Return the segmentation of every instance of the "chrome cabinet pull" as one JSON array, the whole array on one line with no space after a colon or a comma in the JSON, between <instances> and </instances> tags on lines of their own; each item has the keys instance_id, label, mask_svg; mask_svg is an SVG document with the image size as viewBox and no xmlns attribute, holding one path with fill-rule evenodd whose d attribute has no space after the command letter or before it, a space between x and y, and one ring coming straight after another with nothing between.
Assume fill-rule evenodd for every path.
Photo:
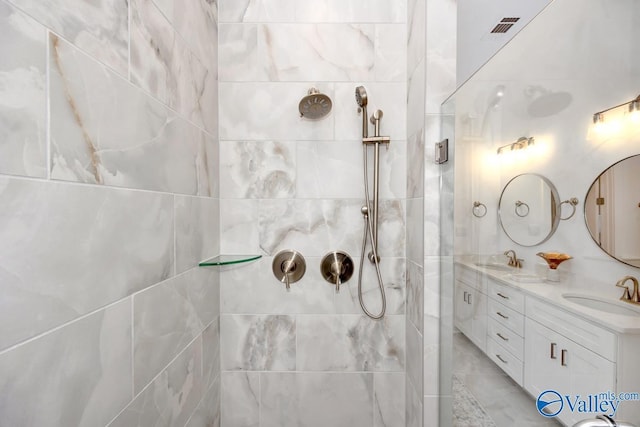
<instances>
[{"instance_id":1,"label":"chrome cabinet pull","mask_svg":"<svg viewBox=\"0 0 640 427\"><path fill-rule=\"evenodd\" d=\"M510 319L508 318L510 317L506 316L500 312L496 312L496 314L505 319Z\"/></svg>"},{"instance_id":2,"label":"chrome cabinet pull","mask_svg":"<svg viewBox=\"0 0 640 427\"><path fill-rule=\"evenodd\" d=\"M467 300L468 304L472 304L472 294L470 293L469 292Z\"/></svg>"},{"instance_id":3,"label":"chrome cabinet pull","mask_svg":"<svg viewBox=\"0 0 640 427\"><path fill-rule=\"evenodd\" d=\"M505 337L500 333L496 333L496 335L500 338L505 341L509 341L509 338Z\"/></svg>"},{"instance_id":4,"label":"chrome cabinet pull","mask_svg":"<svg viewBox=\"0 0 640 427\"><path fill-rule=\"evenodd\" d=\"M501 361L506 364L508 364L508 362L500 356L501 355L496 354L496 357Z\"/></svg>"},{"instance_id":5,"label":"chrome cabinet pull","mask_svg":"<svg viewBox=\"0 0 640 427\"><path fill-rule=\"evenodd\" d=\"M463 300L464 302L468 302L467 301L468 292L466 291L464 291Z\"/></svg>"},{"instance_id":6,"label":"chrome cabinet pull","mask_svg":"<svg viewBox=\"0 0 640 427\"><path fill-rule=\"evenodd\" d=\"M555 349L557 344L555 343L551 343L550 346L550 357L551 359L555 359L557 358L555 354Z\"/></svg>"},{"instance_id":7,"label":"chrome cabinet pull","mask_svg":"<svg viewBox=\"0 0 640 427\"><path fill-rule=\"evenodd\" d=\"M566 359L566 355L567 357L568 350L564 349L562 349L561 352L561 365L563 366L567 366Z\"/></svg>"},{"instance_id":8,"label":"chrome cabinet pull","mask_svg":"<svg viewBox=\"0 0 640 427\"><path fill-rule=\"evenodd\" d=\"M505 299L507 299L508 301L509 297L502 294L503 293L498 292L497 295L502 298Z\"/></svg>"}]
</instances>

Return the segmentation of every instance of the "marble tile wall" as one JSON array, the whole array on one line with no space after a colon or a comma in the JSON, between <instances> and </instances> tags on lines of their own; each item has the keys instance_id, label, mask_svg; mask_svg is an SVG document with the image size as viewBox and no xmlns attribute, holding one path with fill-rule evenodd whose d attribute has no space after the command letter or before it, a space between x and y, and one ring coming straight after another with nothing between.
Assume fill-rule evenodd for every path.
<instances>
[{"instance_id":1,"label":"marble tile wall","mask_svg":"<svg viewBox=\"0 0 640 427\"><path fill-rule=\"evenodd\" d=\"M196 267L200 260L219 254L219 153L217 115L217 3L205 0L183 4L177 1L65 0L0 0L0 196L3 208L0 217L0 359L0 425L95 426L177 425L220 426L220 291L218 270Z\"/></svg>"},{"instance_id":2,"label":"marble tile wall","mask_svg":"<svg viewBox=\"0 0 640 427\"><path fill-rule=\"evenodd\" d=\"M222 425L230 426L316 426L325 425L404 426L406 349L405 340L408 187L407 160L408 155L406 62L407 13L405 1L348 2L324 0L311 3L294 1L219 0L219 43L221 251L225 253L258 253L264 258L250 265L226 269L221 274ZM360 211L364 198L361 126L353 91L357 85L365 85L369 98L369 111L383 109L382 134L391 136L391 146L381 149L381 203L379 236L382 274L387 296L387 315L383 321L373 321L362 314L357 295L357 269L351 280L343 284L339 294L320 276L320 261L328 251L345 250L359 263L364 223ZM298 250L308 262L305 276L288 291L272 274L272 258L282 249ZM299 117L298 104L312 86L332 97L333 109L324 119L313 121ZM375 273L367 261L363 277L364 299L373 312L381 307Z\"/></svg>"}]
</instances>

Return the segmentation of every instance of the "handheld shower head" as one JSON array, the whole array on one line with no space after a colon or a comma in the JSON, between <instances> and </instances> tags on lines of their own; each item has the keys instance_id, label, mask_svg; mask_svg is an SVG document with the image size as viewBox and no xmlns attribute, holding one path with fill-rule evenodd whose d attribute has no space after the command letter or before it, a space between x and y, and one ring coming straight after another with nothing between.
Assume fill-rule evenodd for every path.
<instances>
[{"instance_id":1,"label":"handheld shower head","mask_svg":"<svg viewBox=\"0 0 640 427\"><path fill-rule=\"evenodd\" d=\"M368 137L367 110L367 106L368 100L367 93L364 86L358 86L355 90L355 95L356 101L360 108L361 109L357 110L363 114L362 127L362 134L363 138Z\"/></svg>"},{"instance_id":2,"label":"handheld shower head","mask_svg":"<svg viewBox=\"0 0 640 427\"><path fill-rule=\"evenodd\" d=\"M356 101L359 106L363 108L366 107L368 101L367 98L367 94L365 88L362 86L357 86L355 90L355 95Z\"/></svg>"}]
</instances>

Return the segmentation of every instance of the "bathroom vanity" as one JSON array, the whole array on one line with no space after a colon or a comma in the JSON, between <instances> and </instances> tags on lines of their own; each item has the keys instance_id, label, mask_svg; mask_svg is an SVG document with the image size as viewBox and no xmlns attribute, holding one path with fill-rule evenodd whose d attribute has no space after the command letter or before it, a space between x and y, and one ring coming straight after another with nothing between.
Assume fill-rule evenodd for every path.
<instances>
[{"instance_id":1,"label":"bathroom vanity","mask_svg":"<svg viewBox=\"0 0 640 427\"><path fill-rule=\"evenodd\" d=\"M562 285L546 283L505 265L458 262L456 266L455 297L455 326L535 399L545 390L555 390L564 395L569 395L573 404L577 395L582 399L602 393L640 393L640 308L627 303L608 299L596 294L576 294ZM614 418L640 424L640 401L622 401ZM567 409L567 403L556 419L570 426L591 414Z\"/></svg>"}]
</instances>

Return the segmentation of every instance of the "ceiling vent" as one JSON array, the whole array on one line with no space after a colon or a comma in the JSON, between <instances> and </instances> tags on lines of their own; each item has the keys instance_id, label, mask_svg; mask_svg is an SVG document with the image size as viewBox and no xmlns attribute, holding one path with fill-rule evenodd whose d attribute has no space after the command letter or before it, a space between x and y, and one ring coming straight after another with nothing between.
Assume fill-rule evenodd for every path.
<instances>
[{"instance_id":1,"label":"ceiling vent","mask_svg":"<svg viewBox=\"0 0 640 427\"><path fill-rule=\"evenodd\" d=\"M516 17L505 17L501 19L501 20L491 31L492 34L502 33L506 33L515 23L519 21L520 18Z\"/></svg>"}]
</instances>

